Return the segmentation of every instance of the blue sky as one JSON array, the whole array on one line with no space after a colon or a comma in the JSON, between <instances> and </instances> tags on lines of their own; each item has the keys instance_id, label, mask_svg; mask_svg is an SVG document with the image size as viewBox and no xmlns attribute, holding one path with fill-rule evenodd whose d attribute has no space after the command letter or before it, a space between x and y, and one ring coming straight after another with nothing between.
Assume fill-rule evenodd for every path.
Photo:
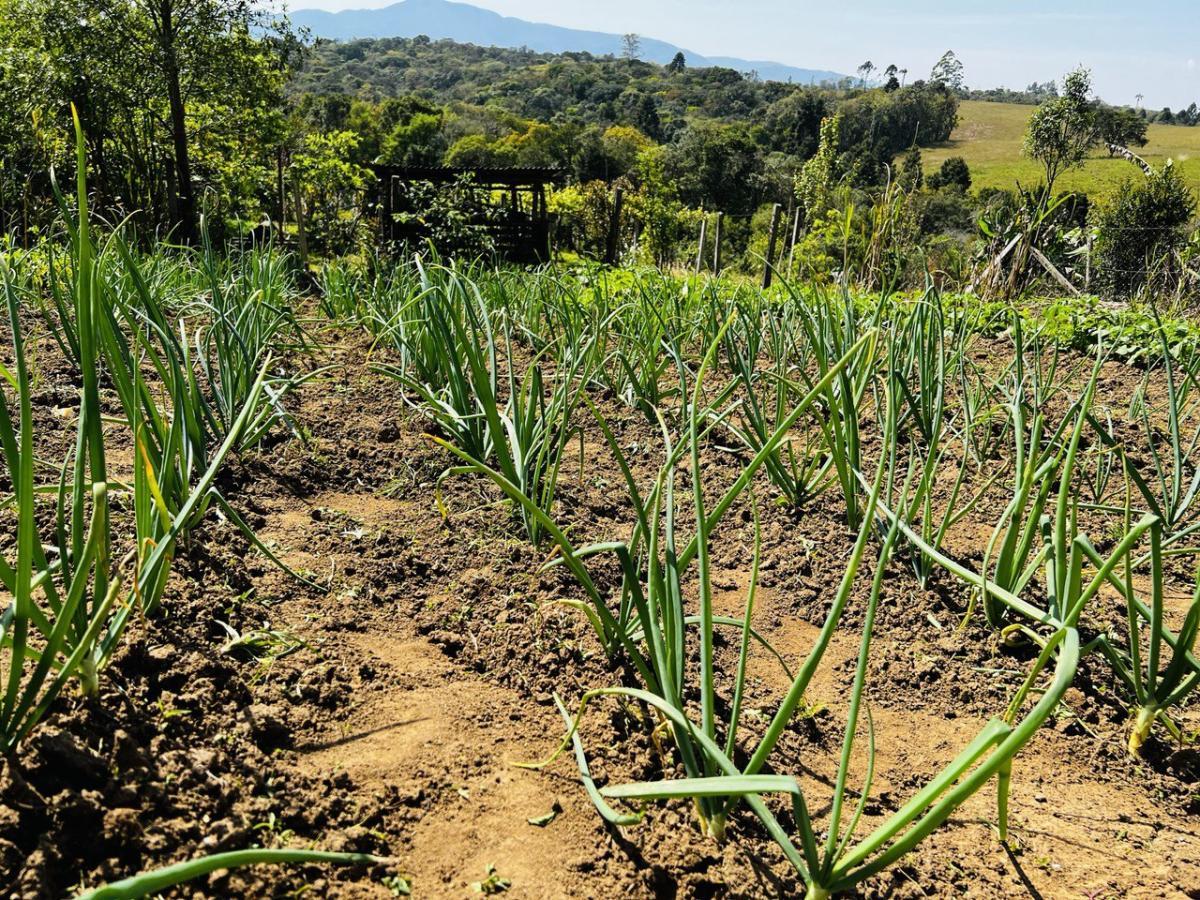
<instances>
[{"instance_id":1,"label":"blue sky","mask_svg":"<svg viewBox=\"0 0 1200 900\"><path fill-rule=\"evenodd\" d=\"M1096 91L1109 102L1132 104L1140 92L1148 108L1179 107L1200 99L1200 0L1152 0L1148 4L1110 0L957 0L849 0L815 3L804 0L543 0L467 0L506 15L567 26L622 33L631 31L672 42L703 54L767 59L801 66L852 73L865 59L881 67L893 62L910 71L909 80L927 72L944 50L953 48L965 64L968 85L1022 87L1032 81L1047 81L1082 63L1093 69ZM290 0L291 8L345 9L387 5L392 0Z\"/></svg>"}]
</instances>

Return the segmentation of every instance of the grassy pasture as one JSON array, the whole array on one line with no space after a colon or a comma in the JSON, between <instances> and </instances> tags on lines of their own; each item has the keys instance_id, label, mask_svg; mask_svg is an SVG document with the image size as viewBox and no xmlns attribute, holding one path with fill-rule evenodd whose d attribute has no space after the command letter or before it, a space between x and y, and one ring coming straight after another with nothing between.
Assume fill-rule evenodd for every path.
<instances>
[{"instance_id":1,"label":"grassy pasture","mask_svg":"<svg viewBox=\"0 0 1200 900\"><path fill-rule=\"evenodd\" d=\"M962 156L970 167L974 187L1012 188L1017 182L1031 186L1041 177L1041 167L1021 153L1027 121L1036 107L1025 105L966 100L960 106L960 121L949 142L922 152L927 174L936 170L947 157ZM1157 167L1170 158L1179 166L1193 189L1200 192L1200 127L1193 128L1151 124L1148 131L1148 144L1137 152ZM1106 151L1098 148L1082 168L1066 173L1059 182L1063 189L1079 190L1098 197L1111 196L1124 179L1137 175L1137 170L1120 158L1109 158Z\"/></svg>"}]
</instances>

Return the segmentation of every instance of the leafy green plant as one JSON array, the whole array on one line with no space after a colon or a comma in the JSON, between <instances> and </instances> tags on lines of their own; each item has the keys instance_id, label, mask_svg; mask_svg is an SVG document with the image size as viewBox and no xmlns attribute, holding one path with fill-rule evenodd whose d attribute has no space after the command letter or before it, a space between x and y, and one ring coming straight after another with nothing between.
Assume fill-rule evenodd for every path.
<instances>
[{"instance_id":1,"label":"leafy green plant","mask_svg":"<svg viewBox=\"0 0 1200 900\"><path fill-rule=\"evenodd\" d=\"M494 864L489 864L486 868L486 874L483 879L471 884L472 890L476 893L486 896L490 896L506 892L512 885L511 880L501 875Z\"/></svg>"},{"instance_id":2,"label":"leafy green plant","mask_svg":"<svg viewBox=\"0 0 1200 900\"><path fill-rule=\"evenodd\" d=\"M770 439L780 421L787 416L793 392L792 377L794 336L789 334L788 324L770 310L761 312L747 304L738 305L737 319L723 341L726 360L738 383L740 404L736 414L725 418L725 426L753 453L759 452ZM827 486L832 457L824 452L824 442L813 437L813 428L798 424L792 434L765 460L764 469L788 505L798 508L821 493ZM769 336L772 368L762 374L756 369L764 329Z\"/></svg>"},{"instance_id":3,"label":"leafy green plant","mask_svg":"<svg viewBox=\"0 0 1200 900\"><path fill-rule=\"evenodd\" d=\"M13 599L0 617L0 645L7 651L8 663L3 672L3 696L0 702L0 752L7 754L28 734L71 680L79 677L82 691L95 692L97 684L95 649L112 608L122 590L120 574L111 578L108 484L96 481L84 496L87 474L80 460L69 487L65 464L56 490L61 526L66 507L78 508L79 517L67 521L68 535L60 528L60 542L73 552L52 563L46 554L38 533L37 489L34 478L35 440L28 368L18 312L19 302L7 265L0 263L0 271L11 329L15 364L12 371L0 366L0 373L16 392L18 412L15 424L6 398L0 394L0 447L11 479L18 523L14 563L0 557L0 582ZM80 415L79 444L85 441L85 414ZM88 501L92 510L84 517Z\"/></svg>"},{"instance_id":4,"label":"leafy green plant","mask_svg":"<svg viewBox=\"0 0 1200 900\"><path fill-rule=\"evenodd\" d=\"M910 305L894 307L894 338L891 344L889 374L900 393L903 406L897 417L896 428L914 427L922 440L928 447L939 442L945 416L947 373L956 367L955 346L948 346L947 333L948 325L938 293L930 287L920 299Z\"/></svg>"},{"instance_id":5,"label":"leafy green plant","mask_svg":"<svg viewBox=\"0 0 1200 900\"><path fill-rule=\"evenodd\" d=\"M863 840L853 843L870 793L874 767L874 735L868 710L868 775L847 821L843 810L851 795L847 779L859 728L873 625L889 553L899 529L895 519L883 543L868 603L849 703L850 707L823 845L803 790L793 776L760 774L796 710L844 614L872 529L870 524L882 482L882 469L866 501L863 524L822 630L765 732L754 747L745 749L741 767L733 762L757 566L752 574L725 742L720 742L705 697L711 698L712 658L700 644L701 722L690 719L683 704L652 690L626 687L599 688L586 692L573 719L559 703L569 729L558 753L573 745L589 795L604 818L616 824L631 825L637 818L618 812L609 803L681 798L694 800L703 830L720 841L728 814L745 802L796 869L810 898L825 898L852 887L902 858L993 777L997 777L999 826L1002 838L1007 836L1007 793L1013 758L1055 709L1070 684L1080 654L1076 630L1063 627L1052 636L1003 718L992 720L962 752L910 800ZM642 702L669 724L687 777L596 788L577 732L588 706L605 697ZM694 540L699 568L701 607L699 619L702 636L706 628L706 534L702 528ZM1054 678L1029 713L1017 719L1041 672L1058 654ZM791 797L793 822L786 829L760 796L780 792ZM702 507L697 521L706 519Z\"/></svg>"},{"instance_id":6,"label":"leafy green plant","mask_svg":"<svg viewBox=\"0 0 1200 900\"><path fill-rule=\"evenodd\" d=\"M1011 418L1013 497L1003 511L985 551L984 573L995 585L1013 595L1021 594L1043 565L1052 547L1039 540L1053 492L1058 487L1055 509L1055 532L1060 541L1065 540L1068 515L1074 523L1074 508L1070 505L1079 447L1094 394L1099 360L1083 393L1068 410L1057 426L1049 427L1041 400L1046 382L1036 366L1031 373L1026 370L1021 322L1014 318L1015 359L1008 405ZM982 596L985 614L991 627L1005 627L1005 608L994 593L983 591ZM966 616L971 616L975 596Z\"/></svg>"},{"instance_id":7,"label":"leafy green plant","mask_svg":"<svg viewBox=\"0 0 1200 900\"><path fill-rule=\"evenodd\" d=\"M1165 387L1166 433L1162 436L1153 422L1155 411L1146 400L1146 381L1131 403L1130 414L1139 421L1146 437L1145 445L1150 457L1149 476L1143 475L1136 462L1112 437L1111 430L1098 426L1102 441L1121 457L1126 472L1149 511L1162 520L1166 547L1186 541L1200 528L1200 502L1200 468L1197 464L1200 445L1200 427L1196 427L1189 438L1185 433L1185 422L1194 418L1200 408L1200 379L1200 355L1193 354L1185 360L1177 360L1168 343L1165 329L1158 319L1160 356ZM1157 369L1151 369L1146 378L1159 373Z\"/></svg>"},{"instance_id":8,"label":"leafy green plant","mask_svg":"<svg viewBox=\"0 0 1200 900\"><path fill-rule=\"evenodd\" d=\"M329 852L325 851L253 848L210 855L168 866L82 892L75 900L131 900L160 892L222 869L230 869L253 865L300 864L320 863L365 866L377 864L383 861L367 854Z\"/></svg>"},{"instance_id":9,"label":"leafy green plant","mask_svg":"<svg viewBox=\"0 0 1200 900\"><path fill-rule=\"evenodd\" d=\"M0 581L13 598L0 616L0 644L8 654L0 706L0 750L8 754L34 728L66 686L75 678L84 694L97 692L100 672L118 646L131 613L152 613L162 596L177 541L207 500L217 473L240 438L256 405L264 374L260 372L228 434L187 488L171 495L175 505L167 505L159 474L147 452L140 403L144 394L139 374L131 390L134 400L128 425L134 450L134 483L130 491L137 534L135 546L115 563L112 553L117 532L112 520L112 495L123 487L109 480L98 387L103 349L106 310L87 208L86 162L82 130L76 118L78 164L77 219L69 225L72 244L71 315L83 382L75 444L50 487L34 483L35 440L28 367L19 317L20 298L7 263L0 258L0 272L13 340L15 368L0 370L16 394L18 411L14 421L6 398L0 396L0 450L13 481L13 503L18 518L15 564L0 558ZM45 494L54 497L54 554L48 554L39 527L38 496Z\"/></svg>"},{"instance_id":10,"label":"leafy green plant","mask_svg":"<svg viewBox=\"0 0 1200 900\"><path fill-rule=\"evenodd\" d=\"M577 547L536 502L503 473L447 440L440 443L466 463L465 468L486 476L538 523L556 546L560 557L551 563L567 566L586 594L586 601L561 601L587 616L609 655L622 654L629 659L647 684L659 684L652 664L638 648L633 635L650 633L648 592L669 589L660 582L665 577L651 559L638 565L651 546L664 548L657 524L661 519L660 506L672 507L665 495L673 492L671 470L701 437L706 437L723 419L706 403L702 405L698 388L693 391L688 422L696 439L671 446L652 491L645 496L638 487L627 459L609 425L590 401L583 399L593 413L620 468L637 520L629 540ZM790 412L712 508L706 510L705 531L711 531L750 484L754 475L787 437L796 422L813 408L829 385L877 336L870 330L849 347L842 358L832 363ZM587 559L608 552L616 553L623 575L620 603L613 611L584 565ZM694 536L674 562L683 572L698 553L699 539ZM701 384L703 371L712 361L720 340L712 344L694 383ZM665 436L666 426L660 415L659 425ZM717 397L726 398L728 391L720 391Z\"/></svg>"},{"instance_id":11,"label":"leafy green plant","mask_svg":"<svg viewBox=\"0 0 1200 900\"><path fill-rule=\"evenodd\" d=\"M318 306L322 314L332 322L343 323L358 321L363 312L363 303L360 296L368 289L360 266L342 259L328 261L320 271Z\"/></svg>"},{"instance_id":12,"label":"leafy green plant","mask_svg":"<svg viewBox=\"0 0 1200 900\"><path fill-rule=\"evenodd\" d=\"M658 410L662 409L667 399L677 396L674 386L668 381L664 387L663 382L670 368L670 360L663 351L664 343L668 336L668 321L653 305L642 302L640 297L627 303L614 320L613 349L603 373L613 393L628 405L641 411L653 425L657 424Z\"/></svg>"},{"instance_id":13,"label":"leafy green plant","mask_svg":"<svg viewBox=\"0 0 1200 900\"><path fill-rule=\"evenodd\" d=\"M293 310L289 258L270 249L255 248L231 258L218 255L204 230L204 244L198 260L207 298L198 305L208 318L207 326L197 330L195 359L204 374L209 393L208 407L212 431L219 441L224 437L247 401L260 372L266 372L259 403L237 447L241 450L255 448L276 424L283 424L297 434L283 403L289 393L308 380L318 376L321 370L290 376L271 371L271 360L279 350L307 346L307 340Z\"/></svg>"},{"instance_id":14,"label":"leafy green plant","mask_svg":"<svg viewBox=\"0 0 1200 900\"><path fill-rule=\"evenodd\" d=\"M1156 519L1149 528L1150 603L1149 608L1140 600L1133 579L1133 565L1127 555L1123 579L1111 572L1108 579L1126 603L1127 639L1119 645L1105 634L1098 638L1098 645L1135 703L1127 747L1131 756L1139 756L1155 722L1161 722L1176 739L1182 739L1181 732L1170 716L1171 709L1179 708L1200 683L1200 664L1193 654L1200 625L1200 577L1178 634L1173 634L1164 625L1164 603L1163 530L1161 521ZM1099 557L1087 547L1090 559L1095 563ZM1144 653L1142 634L1145 629L1146 636Z\"/></svg>"},{"instance_id":15,"label":"leafy green plant","mask_svg":"<svg viewBox=\"0 0 1200 900\"><path fill-rule=\"evenodd\" d=\"M861 408L868 387L876 376L875 356L877 348L874 342L864 343L858 335L878 329L884 304L877 305L870 324L862 322L853 299L846 290L835 303L823 295L806 301L789 285L792 299L798 304L797 315L815 365L815 373L800 369L796 370L794 383L798 390L813 390L818 376L824 385L821 391L821 414L817 417L834 476L845 500L847 524L851 532L857 531L862 520L861 497L857 474L863 467L862 447ZM833 362L849 355L853 349L852 357L834 373Z\"/></svg>"},{"instance_id":16,"label":"leafy green plant","mask_svg":"<svg viewBox=\"0 0 1200 900\"><path fill-rule=\"evenodd\" d=\"M1097 225L1098 239L1096 250L1097 279L1103 286L1107 296L1128 297L1144 292L1164 292L1182 286L1186 271L1181 260L1196 210L1196 197L1169 158L1160 170L1151 170L1143 177L1123 181L1113 201L1101 212Z\"/></svg>"},{"instance_id":17,"label":"leafy green plant","mask_svg":"<svg viewBox=\"0 0 1200 900\"><path fill-rule=\"evenodd\" d=\"M497 338L492 319L475 283L450 269L420 267L422 289L412 305L417 315L403 320L403 327L391 326L390 333L403 352L399 364L377 363L374 369L397 380L418 399L420 412L434 422L451 442L475 460L491 460L501 433L498 409L499 377Z\"/></svg>"},{"instance_id":18,"label":"leafy green plant","mask_svg":"<svg viewBox=\"0 0 1200 900\"><path fill-rule=\"evenodd\" d=\"M907 417L915 421L913 392L905 382L906 367L895 358L906 353L907 336L901 331L901 340L890 343L888 373L883 400L876 403L876 416L881 425L883 453L882 459L886 473L884 495L906 526L918 529L925 544L940 549L949 529L971 512L999 475L992 475L971 497L960 501L968 472L966 438L963 443L963 455L952 484L940 510L935 502L935 493L949 456L948 428L943 425L944 407L933 411L927 428L917 428L918 435L929 434L923 447L913 434L906 443L902 423ZM919 584L924 588L932 574L934 562L920 547L913 546L912 562Z\"/></svg>"},{"instance_id":19,"label":"leafy green plant","mask_svg":"<svg viewBox=\"0 0 1200 900\"><path fill-rule=\"evenodd\" d=\"M574 435L580 435L580 462L583 463L582 433L571 423L588 376L578 366L589 357L584 352L574 358L575 367L553 374L547 402L542 365L536 361L530 364L518 384L509 365L509 400L504 410L494 405L483 410L490 428L499 438L493 442L496 470L536 505L547 518L552 515L560 471L566 446ZM514 507L532 543L541 544L545 529L539 518L518 502ZM442 476L473 473L488 461L471 457L470 465L452 467Z\"/></svg>"}]
</instances>

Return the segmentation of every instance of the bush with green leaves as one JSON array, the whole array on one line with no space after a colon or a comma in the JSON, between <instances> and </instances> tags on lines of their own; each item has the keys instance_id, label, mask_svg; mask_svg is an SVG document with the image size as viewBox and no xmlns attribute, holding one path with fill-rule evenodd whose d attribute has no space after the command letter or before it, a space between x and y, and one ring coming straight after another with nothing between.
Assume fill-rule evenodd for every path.
<instances>
[{"instance_id":1,"label":"bush with green leaves","mask_svg":"<svg viewBox=\"0 0 1200 900\"><path fill-rule=\"evenodd\" d=\"M410 252L427 252L430 244L438 249L438 253L448 258L473 259L492 256L497 249L486 223L501 220L506 213L505 209L490 202L486 192L476 188L470 176L465 175L449 185L436 185L430 182L413 181L407 184L398 198L394 216L406 237L402 241Z\"/></svg>"},{"instance_id":2,"label":"bush with green leaves","mask_svg":"<svg viewBox=\"0 0 1200 900\"><path fill-rule=\"evenodd\" d=\"M1169 160L1163 168L1144 177L1127 180L1121 186L1115 199L1100 215L1098 221L1099 240L1096 245L1096 264L1103 289L1114 296L1127 297L1148 289L1173 289L1183 272L1179 254L1187 245L1190 225L1196 212L1196 199L1174 165Z\"/></svg>"},{"instance_id":3,"label":"bush with green leaves","mask_svg":"<svg viewBox=\"0 0 1200 900\"><path fill-rule=\"evenodd\" d=\"M964 193L970 189L972 182L969 166L964 158L957 156L948 158L944 161L938 171L928 177L926 185L933 190L955 189Z\"/></svg>"}]
</instances>

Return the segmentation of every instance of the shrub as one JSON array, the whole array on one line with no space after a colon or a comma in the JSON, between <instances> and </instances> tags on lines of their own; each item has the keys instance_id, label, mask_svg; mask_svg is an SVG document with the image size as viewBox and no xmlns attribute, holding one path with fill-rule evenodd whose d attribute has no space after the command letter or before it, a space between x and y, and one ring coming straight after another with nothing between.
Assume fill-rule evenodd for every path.
<instances>
[{"instance_id":1,"label":"shrub","mask_svg":"<svg viewBox=\"0 0 1200 900\"><path fill-rule=\"evenodd\" d=\"M470 176L462 176L454 184L440 185L418 181L407 184L397 198L396 221L408 228L412 245L407 248L409 252L425 252L430 241L439 254L451 258L468 258L490 257L496 249L487 224L501 220L505 214L504 208L491 203L485 193L475 187Z\"/></svg>"},{"instance_id":2,"label":"shrub","mask_svg":"<svg viewBox=\"0 0 1200 900\"><path fill-rule=\"evenodd\" d=\"M921 234L932 235L953 232L969 233L974 230L976 222L974 205L963 193L956 191L917 194L915 201Z\"/></svg>"},{"instance_id":3,"label":"shrub","mask_svg":"<svg viewBox=\"0 0 1200 900\"><path fill-rule=\"evenodd\" d=\"M1124 181L1115 200L1101 214L1098 221L1097 270L1102 288L1113 295L1127 297L1147 288L1174 285L1181 273L1178 255L1188 241L1188 227L1196 211L1196 199L1169 160L1162 170L1143 178Z\"/></svg>"},{"instance_id":4,"label":"shrub","mask_svg":"<svg viewBox=\"0 0 1200 900\"><path fill-rule=\"evenodd\" d=\"M964 193L970 189L972 181L968 165L962 157L950 157L943 162L939 170L927 179L928 186L933 190L940 190L948 188L956 189Z\"/></svg>"},{"instance_id":5,"label":"shrub","mask_svg":"<svg viewBox=\"0 0 1200 900\"><path fill-rule=\"evenodd\" d=\"M368 185L374 177L371 171L350 161L358 145L358 136L346 130L310 133L291 159L292 176L302 193L306 209L308 238L314 249L332 254L354 252L363 240L362 221L358 214Z\"/></svg>"}]
</instances>

